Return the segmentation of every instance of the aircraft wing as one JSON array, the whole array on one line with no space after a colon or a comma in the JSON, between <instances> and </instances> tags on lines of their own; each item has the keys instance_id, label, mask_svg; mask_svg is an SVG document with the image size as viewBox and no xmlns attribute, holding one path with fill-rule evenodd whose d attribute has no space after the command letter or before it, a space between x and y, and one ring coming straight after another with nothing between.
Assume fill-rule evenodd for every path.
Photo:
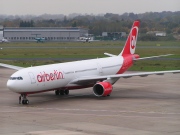
<instances>
[{"instance_id":1,"label":"aircraft wing","mask_svg":"<svg viewBox=\"0 0 180 135\"><path fill-rule=\"evenodd\" d=\"M12 69L18 70L23 69L23 67L15 66L7 64L0 63L0 66L5 67Z\"/></svg>"},{"instance_id":2,"label":"aircraft wing","mask_svg":"<svg viewBox=\"0 0 180 135\"><path fill-rule=\"evenodd\" d=\"M94 83L98 81L102 81L104 80L111 79L126 78L130 78L134 76L147 77L145 76L152 75L164 75L166 73L180 73L180 70L172 70L168 71L163 71L147 72L134 73L128 74L118 74L114 75L100 76L95 76L83 77L77 78L70 83L75 84L79 84L90 83Z\"/></svg>"}]
</instances>

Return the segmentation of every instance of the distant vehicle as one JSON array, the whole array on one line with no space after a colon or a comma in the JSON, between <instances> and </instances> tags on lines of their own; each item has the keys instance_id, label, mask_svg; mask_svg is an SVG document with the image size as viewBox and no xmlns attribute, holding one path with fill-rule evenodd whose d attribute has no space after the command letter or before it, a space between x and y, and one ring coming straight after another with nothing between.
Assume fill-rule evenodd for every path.
<instances>
[{"instance_id":1,"label":"distant vehicle","mask_svg":"<svg viewBox=\"0 0 180 135\"><path fill-rule=\"evenodd\" d=\"M113 84L120 78L129 78L135 76L146 77L146 76L155 74L158 75L162 75L166 73L180 73L180 70L161 71L153 72L139 72L127 74L122 74L127 70L133 65L135 61L144 60L146 59L159 57L164 56L168 56L172 54L147 57L140 58L139 54L135 54L136 45L140 21L134 21L133 25L124 47L120 54L116 55L104 53L110 57L104 58L94 59L63 63L54 64L38 66L25 68L6 64L0 63L0 66L2 66L14 69L18 71L11 75L7 83L7 87L14 92L20 94L19 100L23 96L22 104L29 104L29 100L27 99L27 95L37 93L51 91L55 91L55 95L68 95L70 90L91 87L95 96L100 97L105 97L110 96L113 89ZM129 85L133 85L130 82Z\"/></svg>"},{"instance_id":2,"label":"distant vehicle","mask_svg":"<svg viewBox=\"0 0 180 135\"><path fill-rule=\"evenodd\" d=\"M6 39L4 38L0 40L1 43L8 43L10 42Z\"/></svg>"},{"instance_id":3,"label":"distant vehicle","mask_svg":"<svg viewBox=\"0 0 180 135\"><path fill-rule=\"evenodd\" d=\"M78 41L77 39L77 41L85 43L86 42L90 42L88 43L95 41L100 41L98 40L93 40L93 37L80 37Z\"/></svg>"},{"instance_id":4,"label":"distant vehicle","mask_svg":"<svg viewBox=\"0 0 180 135\"><path fill-rule=\"evenodd\" d=\"M45 42L45 38L43 37L38 37L40 38L35 38L35 39L37 43L41 42L41 43Z\"/></svg>"},{"instance_id":5,"label":"distant vehicle","mask_svg":"<svg viewBox=\"0 0 180 135\"><path fill-rule=\"evenodd\" d=\"M77 41L84 42L89 42L90 38L88 37L79 37L79 40Z\"/></svg>"}]
</instances>

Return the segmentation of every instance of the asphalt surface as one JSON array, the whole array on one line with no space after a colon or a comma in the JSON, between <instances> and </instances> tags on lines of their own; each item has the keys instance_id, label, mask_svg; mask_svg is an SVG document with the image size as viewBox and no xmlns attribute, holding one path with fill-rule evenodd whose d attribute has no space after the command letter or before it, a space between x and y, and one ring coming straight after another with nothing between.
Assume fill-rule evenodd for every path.
<instances>
[{"instance_id":1,"label":"asphalt surface","mask_svg":"<svg viewBox=\"0 0 180 135\"><path fill-rule=\"evenodd\" d=\"M179 135L180 133L180 74L168 74L161 76L154 75L146 77L134 77L126 79L120 79L114 86L114 90L110 97L97 98L92 93L92 88L70 91L70 96L55 96L54 92L41 93L27 96L31 104L25 105L18 104L18 97L19 95L7 89L6 83L10 75L16 71L0 67L0 134L3 135L73 135L146 135L144 134L153 135Z\"/></svg>"}]
</instances>

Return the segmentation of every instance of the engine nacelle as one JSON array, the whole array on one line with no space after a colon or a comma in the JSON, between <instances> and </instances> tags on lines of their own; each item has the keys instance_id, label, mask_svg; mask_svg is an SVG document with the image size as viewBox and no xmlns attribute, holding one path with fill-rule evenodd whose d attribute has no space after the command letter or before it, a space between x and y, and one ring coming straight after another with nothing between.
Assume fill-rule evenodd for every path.
<instances>
[{"instance_id":1,"label":"engine nacelle","mask_svg":"<svg viewBox=\"0 0 180 135\"><path fill-rule=\"evenodd\" d=\"M113 88L111 84L112 83L106 82L98 82L100 83L96 83L93 87L93 91L95 95L96 96L100 97L105 96L107 96L111 94Z\"/></svg>"}]
</instances>

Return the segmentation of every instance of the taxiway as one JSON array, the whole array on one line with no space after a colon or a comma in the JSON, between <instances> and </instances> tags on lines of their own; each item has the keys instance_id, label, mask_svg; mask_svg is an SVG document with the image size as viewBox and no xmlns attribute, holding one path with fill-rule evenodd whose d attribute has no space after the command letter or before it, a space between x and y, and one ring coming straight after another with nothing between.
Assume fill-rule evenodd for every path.
<instances>
[{"instance_id":1,"label":"taxiway","mask_svg":"<svg viewBox=\"0 0 180 135\"><path fill-rule=\"evenodd\" d=\"M142 135L146 134L151 135L180 135L180 81L180 74L168 74L161 76L154 75L146 77L134 77L126 79L121 79L114 85L114 89L110 97L99 98L94 96L92 92L92 88L70 91L70 96L55 96L54 92L41 93L27 96L31 104L27 105L18 105L18 98L19 95L8 90L6 86L6 83L11 74L15 72L14 70L0 67L0 134L5 135L61 135L112 135L127 135L131 134L136 135Z\"/></svg>"}]
</instances>

